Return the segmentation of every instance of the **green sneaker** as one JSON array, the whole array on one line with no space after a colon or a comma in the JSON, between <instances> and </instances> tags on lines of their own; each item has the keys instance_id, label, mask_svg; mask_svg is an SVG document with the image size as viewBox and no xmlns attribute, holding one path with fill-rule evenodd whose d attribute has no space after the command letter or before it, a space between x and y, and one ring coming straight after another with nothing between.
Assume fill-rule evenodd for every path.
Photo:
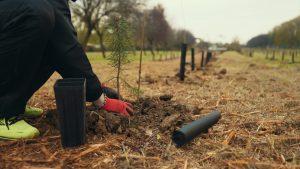
<instances>
[{"instance_id":1,"label":"green sneaker","mask_svg":"<svg viewBox=\"0 0 300 169\"><path fill-rule=\"evenodd\" d=\"M24 114L26 116L34 117L38 117L42 115L43 114L43 110L39 108L29 107L31 106L26 106Z\"/></svg>"},{"instance_id":2,"label":"green sneaker","mask_svg":"<svg viewBox=\"0 0 300 169\"><path fill-rule=\"evenodd\" d=\"M26 122L23 120L22 120L15 122L10 122L7 127L4 119L0 119L0 139L10 140L27 139L31 139L36 137L40 134L38 129L30 125Z\"/></svg>"}]
</instances>

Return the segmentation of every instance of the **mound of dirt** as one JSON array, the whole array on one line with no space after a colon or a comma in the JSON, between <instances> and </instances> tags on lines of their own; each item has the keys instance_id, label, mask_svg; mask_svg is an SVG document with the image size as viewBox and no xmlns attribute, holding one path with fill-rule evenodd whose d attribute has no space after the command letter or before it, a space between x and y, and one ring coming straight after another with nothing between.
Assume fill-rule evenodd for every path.
<instances>
[{"instance_id":1,"label":"mound of dirt","mask_svg":"<svg viewBox=\"0 0 300 169\"><path fill-rule=\"evenodd\" d=\"M110 113L103 110L97 110L93 107L88 107L86 113L86 130L89 135L96 135L100 137L102 137L108 134L109 133L114 133L121 134L125 132L127 127L128 127L129 121L127 118L118 115L114 113ZM47 112L46 119L45 119L48 125L49 124L55 130L59 130L59 116L57 111L55 110L51 110Z\"/></svg>"},{"instance_id":2,"label":"mound of dirt","mask_svg":"<svg viewBox=\"0 0 300 169\"><path fill-rule=\"evenodd\" d=\"M157 79L156 79L150 75L148 73L147 76L146 74L144 78L143 76L141 80L142 84L147 85L148 84L152 84L157 82Z\"/></svg>"},{"instance_id":3,"label":"mound of dirt","mask_svg":"<svg viewBox=\"0 0 300 169\"><path fill-rule=\"evenodd\" d=\"M160 100L165 101L170 101L173 97L173 95L163 95L159 97Z\"/></svg>"},{"instance_id":4,"label":"mound of dirt","mask_svg":"<svg viewBox=\"0 0 300 169\"><path fill-rule=\"evenodd\" d=\"M147 126L148 127L154 129L159 129L162 131L166 131L168 130L170 132L174 131L177 127L179 127L184 123L188 122L192 120L192 115L191 111L188 107L184 105L178 104L175 102L168 99L161 100L160 97L158 98L148 98L140 99L137 103L136 101L135 105L142 105L138 112L135 115L135 116L131 122L131 127Z\"/></svg>"},{"instance_id":5,"label":"mound of dirt","mask_svg":"<svg viewBox=\"0 0 300 169\"><path fill-rule=\"evenodd\" d=\"M223 75L227 74L227 69L224 68L220 70L219 74Z\"/></svg>"},{"instance_id":6,"label":"mound of dirt","mask_svg":"<svg viewBox=\"0 0 300 169\"><path fill-rule=\"evenodd\" d=\"M134 114L130 119L120 116L117 114L109 112L102 110L96 110L96 108L92 106L88 106L86 114L86 119L87 131L88 135L96 135L102 137L110 133L125 134L130 137L145 137L154 131L158 131L162 133L169 134L180 127L184 124L189 122L193 120L193 113L198 114L201 110L183 105L177 103L171 100L173 96L171 95L163 95L158 97L152 98L144 98L137 101L133 103L136 110ZM49 110L46 116L46 120L49 125L53 126L54 129L59 130L59 123L58 112L55 110Z\"/></svg>"}]
</instances>

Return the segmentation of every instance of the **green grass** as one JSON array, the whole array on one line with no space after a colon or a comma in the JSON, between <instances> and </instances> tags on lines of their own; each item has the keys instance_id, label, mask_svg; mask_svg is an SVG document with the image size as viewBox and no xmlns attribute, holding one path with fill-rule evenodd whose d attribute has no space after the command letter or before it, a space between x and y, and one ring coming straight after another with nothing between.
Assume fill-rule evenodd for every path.
<instances>
[{"instance_id":1,"label":"green grass","mask_svg":"<svg viewBox=\"0 0 300 169\"><path fill-rule=\"evenodd\" d=\"M260 62L265 64L266 65L273 67L288 67L286 68L293 67L299 67L300 65L300 55L299 53L296 57L295 55L295 63L292 63L292 60L290 55L288 54L285 55L284 61L282 61L282 54L276 51L275 60L271 60L273 53L271 52L269 52L268 59L266 59L266 53L261 51L256 51L254 52L253 53L253 60L257 61L255 62ZM249 57L247 52L243 54L246 56Z\"/></svg>"},{"instance_id":2,"label":"green grass","mask_svg":"<svg viewBox=\"0 0 300 169\"><path fill-rule=\"evenodd\" d=\"M108 58L111 54L111 52L107 52L106 54L107 58L103 58L102 53L100 52L87 52L88 60L89 58L90 62L108 62ZM162 51L158 53L156 51L155 55L155 59L157 60L161 57L160 56L164 59L166 56L170 57L170 52L166 51ZM129 59L134 62L137 61L139 61L140 56L140 52L138 51L136 51L134 55L134 53L132 53L129 55ZM143 56L143 61L152 61L152 55L150 51L146 51L144 55ZM172 51L175 55L176 56L180 56L180 51Z\"/></svg>"}]
</instances>

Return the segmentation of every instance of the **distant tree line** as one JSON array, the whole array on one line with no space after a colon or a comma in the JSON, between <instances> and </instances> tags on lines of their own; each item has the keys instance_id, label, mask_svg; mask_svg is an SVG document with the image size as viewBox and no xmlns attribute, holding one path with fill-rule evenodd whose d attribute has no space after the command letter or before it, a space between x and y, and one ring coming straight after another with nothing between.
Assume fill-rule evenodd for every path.
<instances>
[{"instance_id":1,"label":"distant tree line","mask_svg":"<svg viewBox=\"0 0 300 169\"><path fill-rule=\"evenodd\" d=\"M104 57L106 56L106 51L110 50L107 40L111 35L109 26L111 21L117 16L125 19L129 24L135 49L139 49L141 46L141 41L144 40L144 48L151 51L154 56L157 51L179 49L182 42L185 42L189 44L195 44L195 37L189 30L177 30L172 27L166 19L164 7L160 5L158 5L150 9L145 8L145 0L77 0L77 3L71 3L71 7L74 18L73 19L74 25L78 33L78 37L84 48L89 49L89 44L97 45L102 52ZM144 29L144 37L141 37L142 26Z\"/></svg>"},{"instance_id":2,"label":"distant tree line","mask_svg":"<svg viewBox=\"0 0 300 169\"><path fill-rule=\"evenodd\" d=\"M290 48L300 48L300 16L290 21L284 23L274 28L269 34L265 34L259 35L249 40L247 44L248 47L269 47Z\"/></svg>"},{"instance_id":3,"label":"distant tree line","mask_svg":"<svg viewBox=\"0 0 300 169\"><path fill-rule=\"evenodd\" d=\"M251 39L247 42L247 46L250 47L266 47L271 46L273 45L272 40L270 35L266 34L263 34L259 35Z\"/></svg>"}]
</instances>

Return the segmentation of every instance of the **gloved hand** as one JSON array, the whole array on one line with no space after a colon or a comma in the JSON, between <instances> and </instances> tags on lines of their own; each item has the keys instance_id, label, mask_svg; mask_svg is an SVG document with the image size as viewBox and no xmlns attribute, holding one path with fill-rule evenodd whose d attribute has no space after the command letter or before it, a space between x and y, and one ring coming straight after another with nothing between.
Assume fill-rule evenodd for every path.
<instances>
[{"instance_id":1,"label":"gloved hand","mask_svg":"<svg viewBox=\"0 0 300 169\"><path fill-rule=\"evenodd\" d=\"M133 106L129 103L119 100L115 99L111 99L107 97L106 96L106 101L104 106L103 106L100 108L110 112L114 112L119 114L123 116L128 116L126 117L131 116L129 115L133 113Z\"/></svg>"}]
</instances>

